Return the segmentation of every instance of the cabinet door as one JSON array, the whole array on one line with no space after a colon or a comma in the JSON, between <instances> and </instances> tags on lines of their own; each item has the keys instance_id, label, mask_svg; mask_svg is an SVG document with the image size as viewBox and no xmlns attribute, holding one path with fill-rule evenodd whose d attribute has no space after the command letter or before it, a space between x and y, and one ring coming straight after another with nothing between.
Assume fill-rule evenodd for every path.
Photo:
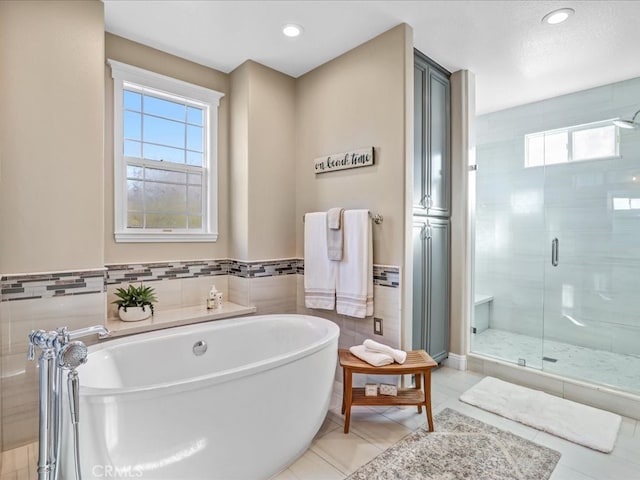
<instances>
[{"instance_id":1,"label":"cabinet door","mask_svg":"<svg viewBox=\"0 0 640 480\"><path fill-rule=\"evenodd\" d=\"M426 336L427 328L426 323L427 315L426 308L428 304L428 292L426 289L425 276L427 269L426 234L427 229L426 225L426 221L420 220L414 222L413 227L413 322L412 349L423 349L427 350Z\"/></svg>"},{"instance_id":2,"label":"cabinet door","mask_svg":"<svg viewBox=\"0 0 640 480\"><path fill-rule=\"evenodd\" d=\"M427 215L446 216L450 215L450 86L449 77L430 67L428 79L428 105L429 115L427 158L428 179L426 205Z\"/></svg>"},{"instance_id":3,"label":"cabinet door","mask_svg":"<svg viewBox=\"0 0 640 480\"><path fill-rule=\"evenodd\" d=\"M440 362L448 356L449 342L449 308L450 259L450 220L438 219L428 219L426 223L425 248L427 258L425 287L428 292L427 299L427 351L435 361Z\"/></svg>"},{"instance_id":4,"label":"cabinet door","mask_svg":"<svg viewBox=\"0 0 640 480\"><path fill-rule=\"evenodd\" d=\"M450 216L450 81L447 73L432 63L427 57L416 51L414 63L414 156L413 209L414 215L435 216Z\"/></svg>"},{"instance_id":5,"label":"cabinet door","mask_svg":"<svg viewBox=\"0 0 640 480\"><path fill-rule=\"evenodd\" d=\"M427 188L428 184L428 175L426 161L426 140L427 110L426 95L428 67L421 63L415 63L414 68L414 153L413 164L414 168L413 177L413 204L414 212L420 214L426 214L426 203L428 196Z\"/></svg>"}]
</instances>

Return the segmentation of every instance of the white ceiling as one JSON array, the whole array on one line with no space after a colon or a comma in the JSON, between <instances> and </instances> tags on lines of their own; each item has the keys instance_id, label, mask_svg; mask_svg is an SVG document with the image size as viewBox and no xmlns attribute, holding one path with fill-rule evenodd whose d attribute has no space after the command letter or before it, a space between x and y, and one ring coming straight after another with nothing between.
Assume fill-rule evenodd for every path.
<instances>
[{"instance_id":1,"label":"white ceiling","mask_svg":"<svg viewBox=\"0 0 640 480\"><path fill-rule=\"evenodd\" d=\"M467 69L476 74L477 112L484 113L617 81L640 76L640 52L638 48L638 25L640 21L640 0L577 1L520 0L504 1L493 0L365 1L270 1L104 0L107 31L225 72L230 72L246 60L251 59L292 76L297 77L402 22L413 26L415 47L451 71ZM572 7L577 13L562 25L542 25L541 18L550 11L562 7ZM284 38L280 28L286 23L296 23L304 26L304 35L295 39Z\"/></svg>"}]
</instances>

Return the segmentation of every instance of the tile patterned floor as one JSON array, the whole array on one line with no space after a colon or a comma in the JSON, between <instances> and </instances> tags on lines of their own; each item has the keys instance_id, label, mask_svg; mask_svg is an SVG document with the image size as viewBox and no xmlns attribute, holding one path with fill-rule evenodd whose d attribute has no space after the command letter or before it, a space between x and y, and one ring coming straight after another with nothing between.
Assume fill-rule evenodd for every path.
<instances>
[{"instance_id":1,"label":"tile patterned floor","mask_svg":"<svg viewBox=\"0 0 640 480\"><path fill-rule=\"evenodd\" d=\"M527 365L536 368L542 368L547 372L566 377L597 383L636 394L640 394L640 357L599 350L553 341L546 340L542 342L540 338L490 328L474 336L472 340L472 351L517 363L518 358L526 359ZM557 362L541 361L543 356L553 358ZM597 356L598 362L593 362L594 356Z\"/></svg>"},{"instance_id":2,"label":"tile patterned floor","mask_svg":"<svg viewBox=\"0 0 640 480\"><path fill-rule=\"evenodd\" d=\"M271 480L338 480L343 479L400 439L426 422L425 414L417 414L416 408L380 407L353 407L350 433L346 435L342 432L343 420L340 413L341 393L335 391L327 418L308 450L291 466L276 476ZM482 375L442 367L433 372L432 383L432 398L434 415L445 408L452 408L484 422L559 451L563 455L550 480L640 480L640 428L636 419L624 418L615 449L611 454L603 454L550 435L460 402L457 397L481 379ZM0 480L32 480L36 478L35 467L37 452L34 444L4 453Z\"/></svg>"},{"instance_id":3,"label":"tile patterned floor","mask_svg":"<svg viewBox=\"0 0 640 480\"><path fill-rule=\"evenodd\" d=\"M33 480L37 478L37 458L38 454L37 447L37 442L26 446L8 451L2 453L2 458L0 476L0 480Z\"/></svg>"}]
</instances>

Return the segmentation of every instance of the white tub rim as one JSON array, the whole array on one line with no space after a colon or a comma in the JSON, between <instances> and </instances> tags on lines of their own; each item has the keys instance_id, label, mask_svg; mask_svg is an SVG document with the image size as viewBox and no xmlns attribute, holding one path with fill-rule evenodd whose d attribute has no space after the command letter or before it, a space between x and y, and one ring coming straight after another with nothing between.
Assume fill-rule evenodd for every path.
<instances>
[{"instance_id":1,"label":"white tub rim","mask_svg":"<svg viewBox=\"0 0 640 480\"><path fill-rule=\"evenodd\" d=\"M337 342L340 330L336 323L322 317L300 314L270 314L266 315L245 316L205 322L147 332L96 344L89 347L89 355L125 344L132 344L141 343L146 340L170 336L186 336L201 327L232 328L239 321L250 323L255 323L275 318L287 318L310 319L314 322L325 324L328 328L325 336L316 341L294 350L256 362L247 363L237 367L173 381L156 383L148 385L124 387L97 387L82 385L82 373L80 369L80 396L90 401L113 401L116 397L137 396L151 393L157 394L161 391L167 394L204 388L207 386L231 381L294 362L305 356L311 355L325 348L332 342Z\"/></svg>"}]
</instances>

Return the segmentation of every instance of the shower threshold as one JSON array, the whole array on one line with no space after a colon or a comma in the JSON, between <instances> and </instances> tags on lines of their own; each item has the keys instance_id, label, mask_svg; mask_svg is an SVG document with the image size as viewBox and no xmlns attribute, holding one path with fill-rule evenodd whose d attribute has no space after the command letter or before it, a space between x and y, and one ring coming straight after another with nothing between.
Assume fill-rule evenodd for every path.
<instances>
[{"instance_id":1,"label":"shower threshold","mask_svg":"<svg viewBox=\"0 0 640 480\"><path fill-rule=\"evenodd\" d=\"M560 376L599 384L636 395L640 394L640 358L634 355L629 355L579 346L561 342L546 340L542 343L541 338L490 328L473 336L471 352L518 364L518 359L526 359L527 366ZM542 349L544 344L544 356Z\"/></svg>"}]
</instances>

